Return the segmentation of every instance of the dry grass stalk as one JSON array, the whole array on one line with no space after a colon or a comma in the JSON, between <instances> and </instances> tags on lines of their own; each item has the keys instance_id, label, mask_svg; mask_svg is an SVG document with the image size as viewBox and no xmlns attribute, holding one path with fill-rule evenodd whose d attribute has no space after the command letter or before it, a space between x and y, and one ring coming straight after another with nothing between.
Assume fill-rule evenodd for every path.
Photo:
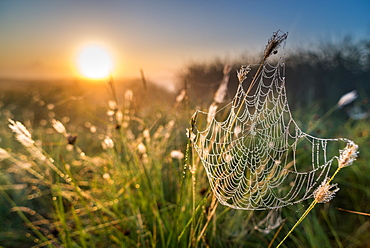
<instances>
[{"instance_id":1,"label":"dry grass stalk","mask_svg":"<svg viewBox=\"0 0 370 248\"><path fill-rule=\"evenodd\" d=\"M283 31L279 30L273 33L273 34L268 41L268 43L265 48L263 60L266 60L272 53L276 54L277 52L277 50L283 42L287 39L288 33L283 33L281 32ZM280 34L281 33L283 34Z\"/></svg>"}]
</instances>

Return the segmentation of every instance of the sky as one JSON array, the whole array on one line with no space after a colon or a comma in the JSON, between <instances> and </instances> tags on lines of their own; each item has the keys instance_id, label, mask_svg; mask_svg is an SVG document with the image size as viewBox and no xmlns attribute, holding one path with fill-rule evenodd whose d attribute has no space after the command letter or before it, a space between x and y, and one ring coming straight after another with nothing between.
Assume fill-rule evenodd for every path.
<instances>
[{"instance_id":1,"label":"sky","mask_svg":"<svg viewBox=\"0 0 370 248\"><path fill-rule=\"evenodd\" d=\"M366 0L345 1L319 0L302 1L296 0L277 1L267 0L255 1L197 0L151 0L114 1L92 0L66 0L62 1L50 0L0 0L0 78L9 78L36 79L40 78L61 79L72 79L80 76L76 66L76 57L79 50L87 44L94 43L103 45L113 58L114 67L112 73L115 78L131 78L140 76L140 68L144 71L147 80L167 83L174 79L178 73L190 63L211 61L216 58L231 60L245 54L252 54L262 52L270 35L279 29L290 34L286 46L291 48L311 45L320 40L337 40L349 35L356 39L368 39L370 35L370 1Z\"/></svg>"}]
</instances>

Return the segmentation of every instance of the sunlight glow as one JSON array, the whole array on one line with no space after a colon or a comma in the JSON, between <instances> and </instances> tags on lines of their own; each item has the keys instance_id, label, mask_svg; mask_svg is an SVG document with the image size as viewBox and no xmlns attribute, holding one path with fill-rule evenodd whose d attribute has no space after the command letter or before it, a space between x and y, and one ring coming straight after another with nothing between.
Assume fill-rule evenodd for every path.
<instances>
[{"instance_id":1,"label":"sunlight glow","mask_svg":"<svg viewBox=\"0 0 370 248\"><path fill-rule=\"evenodd\" d=\"M88 45L81 50L78 55L77 60L77 65L80 73L85 77L92 79L99 79L106 78L110 75L113 65L112 58L106 49L101 46L97 45Z\"/></svg>"}]
</instances>

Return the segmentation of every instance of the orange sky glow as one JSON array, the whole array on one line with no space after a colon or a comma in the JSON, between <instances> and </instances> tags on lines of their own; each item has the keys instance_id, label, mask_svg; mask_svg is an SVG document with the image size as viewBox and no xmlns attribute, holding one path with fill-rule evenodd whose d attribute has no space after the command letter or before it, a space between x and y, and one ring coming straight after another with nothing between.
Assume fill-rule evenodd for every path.
<instances>
[{"instance_id":1,"label":"orange sky glow","mask_svg":"<svg viewBox=\"0 0 370 248\"><path fill-rule=\"evenodd\" d=\"M223 1L161 1L55 1L37 0L33 1L0 1L0 78L37 78L73 79L83 77L77 66L78 52L87 44L96 42L105 47L113 60L112 75L117 78L129 78L140 77L141 68L149 80L168 82L173 80L177 73L189 63L206 61L216 58L231 59L246 53L257 53L262 51L267 40L273 32L279 29L289 32L288 44L293 47L303 43L308 44L322 38L336 38L350 35L360 39L370 34L370 4L366 0L348 5L339 4L338 1L287 1L277 4L273 1L235 1L231 2Z\"/></svg>"}]
</instances>

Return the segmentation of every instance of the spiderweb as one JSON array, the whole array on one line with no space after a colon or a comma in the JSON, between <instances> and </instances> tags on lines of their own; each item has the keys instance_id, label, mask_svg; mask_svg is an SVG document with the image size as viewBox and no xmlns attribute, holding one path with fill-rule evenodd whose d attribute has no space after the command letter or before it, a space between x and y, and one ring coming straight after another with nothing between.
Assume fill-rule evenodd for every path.
<instances>
[{"instance_id":1,"label":"spiderweb","mask_svg":"<svg viewBox=\"0 0 370 248\"><path fill-rule=\"evenodd\" d=\"M276 53L275 51L286 38L286 34L281 35L278 31L270 39L265 51L264 57L246 91L243 87L243 83L247 78L248 73L252 70L250 66L242 66L238 72L239 84L237 91L231 102L216 111L215 102L211 112L196 111L192 118L191 141L205 169L212 191L221 204L237 209L254 210L277 209L301 202L313 196L313 192L330 173L330 169L335 158L338 158L338 149L351 141L346 139L323 139L312 136L302 131L292 117L288 103L285 86L285 66L282 56L274 62L268 62L267 58Z\"/></svg>"}]
</instances>

